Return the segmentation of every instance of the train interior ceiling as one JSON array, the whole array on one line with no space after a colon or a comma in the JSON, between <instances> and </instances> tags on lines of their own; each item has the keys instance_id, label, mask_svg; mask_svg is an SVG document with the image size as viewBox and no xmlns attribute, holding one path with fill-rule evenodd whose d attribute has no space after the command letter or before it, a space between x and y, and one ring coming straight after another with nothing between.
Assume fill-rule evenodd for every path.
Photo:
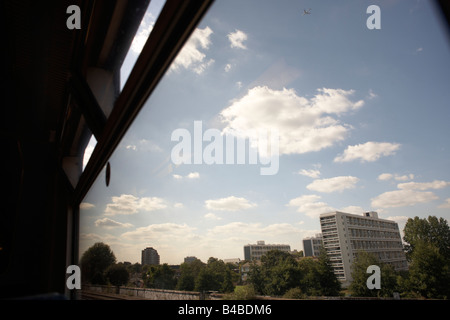
<instances>
[{"instance_id":1,"label":"train interior ceiling","mask_svg":"<svg viewBox=\"0 0 450 320\"><path fill-rule=\"evenodd\" d=\"M2 126L0 139L3 156L3 207L0 223L0 298L34 297L54 293L70 299L76 296L66 286L67 266L78 263L78 225L79 205L148 97L214 0L167 0L139 57L124 86L120 89L120 68L150 1L116 0L27 1L5 0L0 3L0 21L3 38L2 62L3 82ZM80 8L80 28L69 29L66 24L70 16L66 9L73 4ZM92 135L96 138L97 144L87 165L83 171L82 163L84 151ZM448 14L448 2L440 1L443 12Z\"/></svg>"}]
</instances>

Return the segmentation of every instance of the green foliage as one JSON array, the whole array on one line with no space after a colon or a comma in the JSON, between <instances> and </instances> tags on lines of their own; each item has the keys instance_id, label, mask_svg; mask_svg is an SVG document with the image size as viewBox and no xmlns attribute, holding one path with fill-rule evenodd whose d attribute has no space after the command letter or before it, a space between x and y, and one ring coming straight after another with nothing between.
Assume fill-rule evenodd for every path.
<instances>
[{"instance_id":1,"label":"green foliage","mask_svg":"<svg viewBox=\"0 0 450 320\"><path fill-rule=\"evenodd\" d=\"M283 295L283 298L288 299L301 299L305 298L305 293L304 295L302 291L300 288L296 287L289 290Z\"/></svg>"},{"instance_id":2,"label":"green foliage","mask_svg":"<svg viewBox=\"0 0 450 320\"><path fill-rule=\"evenodd\" d=\"M256 291L264 295L276 296L280 296L290 289L300 285L301 273L296 260L288 253L277 250L273 250L261 257L261 265L253 264L249 276L249 281L254 287Z\"/></svg>"},{"instance_id":3,"label":"green foliage","mask_svg":"<svg viewBox=\"0 0 450 320\"><path fill-rule=\"evenodd\" d=\"M126 267L121 263L117 264L113 264L108 267L105 272L105 275L108 280L112 285L119 286L127 284L129 279L129 273Z\"/></svg>"},{"instance_id":4,"label":"green foliage","mask_svg":"<svg viewBox=\"0 0 450 320\"><path fill-rule=\"evenodd\" d=\"M421 296L427 298L449 299L450 295L450 261L441 252L438 247L430 242L420 241L422 242L416 242L414 250L411 256L411 264L409 270L408 276L400 280L402 286L405 291L407 296Z\"/></svg>"},{"instance_id":5,"label":"green foliage","mask_svg":"<svg viewBox=\"0 0 450 320\"><path fill-rule=\"evenodd\" d=\"M289 292L290 296L299 296L303 297L307 295L316 296L338 295L340 290L340 283L334 274L329 260L324 250L319 259L308 257L301 258L298 262L291 254L284 252L274 250L262 257L260 265L253 263L249 277L249 281L254 287L257 292L264 295L279 296L283 296Z\"/></svg>"},{"instance_id":6,"label":"green foliage","mask_svg":"<svg viewBox=\"0 0 450 320\"><path fill-rule=\"evenodd\" d=\"M216 258L210 257L205 267L201 269L198 275L195 280L195 286L194 290L199 292L208 291L217 291L223 293L231 292L234 290L233 279L237 278L233 274L233 272L230 267L226 265L223 261Z\"/></svg>"},{"instance_id":7,"label":"green foliage","mask_svg":"<svg viewBox=\"0 0 450 320\"><path fill-rule=\"evenodd\" d=\"M424 242L434 245L445 258L450 260L450 228L447 222L447 220L441 217L439 219L435 216L430 216L426 219L421 219L417 216L413 219L409 218L406 223L404 229L404 241L408 243L405 247L408 259L411 261L414 250L417 245Z\"/></svg>"},{"instance_id":8,"label":"green foliage","mask_svg":"<svg viewBox=\"0 0 450 320\"><path fill-rule=\"evenodd\" d=\"M101 242L98 242L86 250L83 254L81 258L81 270L83 281L89 282L93 284L106 284L106 278L104 274L105 271L108 267L116 262L116 258L114 254L108 245Z\"/></svg>"},{"instance_id":9,"label":"green foliage","mask_svg":"<svg viewBox=\"0 0 450 320\"><path fill-rule=\"evenodd\" d=\"M438 218L434 216L430 216L426 219L421 219L418 217L408 219L404 229L404 240L408 243L405 247L408 259L410 261L409 272L398 278L398 283L402 290L402 295L406 297L441 298L447 299L450 298L450 229L447 222L444 218Z\"/></svg>"},{"instance_id":10,"label":"green foliage","mask_svg":"<svg viewBox=\"0 0 450 320\"><path fill-rule=\"evenodd\" d=\"M191 262L180 264L181 274L176 287L177 290L189 291L193 291L195 288L195 281L202 269L203 269L207 266L198 259Z\"/></svg>"},{"instance_id":11,"label":"green foliage","mask_svg":"<svg viewBox=\"0 0 450 320\"><path fill-rule=\"evenodd\" d=\"M246 285L242 286L236 286L236 287L234 291L229 298L229 299L236 300L251 300L255 299L256 295L256 292L252 285Z\"/></svg>"},{"instance_id":12,"label":"green foliage","mask_svg":"<svg viewBox=\"0 0 450 320\"><path fill-rule=\"evenodd\" d=\"M398 291L399 289L397 282L398 275L395 271L392 266L383 263L376 257L372 254L364 251L360 251L352 266L352 278L353 280L349 288L350 291L353 296L364 297L392 297L394 292ZM367 286L367 280L370 275L366 272L369 265L376 265L380 267L380 273L381 289L369 289Z\"/></svg>"},{"instance_id":13,"label":"green foliage","mask_svg":"<svg viewBox=\"0 0 450 320\"><path fill-rule=\"evenodd\" d=\"M176 283L175 275L175 271L166 264L161 265L150 265L147 269L146 273L144 275L144 285L149 288L164 289L169 289L167 290L175 289Z\"/></svg>"}]
</instances>

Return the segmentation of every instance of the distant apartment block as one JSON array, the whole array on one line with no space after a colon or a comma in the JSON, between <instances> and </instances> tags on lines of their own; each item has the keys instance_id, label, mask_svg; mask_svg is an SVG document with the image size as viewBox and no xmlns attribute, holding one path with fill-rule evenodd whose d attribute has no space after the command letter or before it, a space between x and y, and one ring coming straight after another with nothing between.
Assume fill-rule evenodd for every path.
<instances>
[{"instance_id":1,"label":"distant apartment block","mask_svg":"<svg viewBox=\"0 0 450 320\"><path fill-rule=\"evenodd\" d=\"M141 260L141 264L144 265L159 265L160 263L160 257L158 253L155 249L151 247L147 247L146 249L142 250Z\"/></svg>"},{"instance_id":2,"label":"distant apartment block","mask_svg":"<svg viewBox=\"0 0 450 320\"><path fill-rule=\"evenodd\" d=\"M320 215L320 222L322 233L324 246L333 266L334 272L339 280L346 284L351 283L351 266L359 251L365 251L374 254L380 261L391 265L397 270L403 270L407 269L407 263L397 222L384 219L379 219L377 212L367 212L362 215L350 214L336 211Z\"/></svg>"},{"instance_id":3,"label":"distant apartment block","mask_svg":"<svg viewBox=\"0 0 450 320\"><path fill-rule=\"evenodd\" d=\"M265 244L265 241L257 241L257 244L249 244L244 246L244 259L248 261L256 260L260 260L263 255L272 250L278 250L286 252L290 252L290 247L289 245L281 244Z\"/></svg>"},{"instance_id":4,"label":"distant apartment block","mask_svg":"<svg viewBox=\"0 0 450 320\"><path fill-rule=\"evenodd\" d=\"M320 250L323 244L323 241L322 234L316 234L315 237L308 237L303 239L303 242L304 256L319 256Z\"/></svg>"},{"instance_id":5,"label":"distant apartment block","mask_svg":"<svg viewBox=\"0 0 450 320\"><path fill-rule=\"evenodd\" d=\"M184 263L190 263L195 261L199 259L198 258L194 256L188 256L184 258Z\"/></svg>"}]
</instances>

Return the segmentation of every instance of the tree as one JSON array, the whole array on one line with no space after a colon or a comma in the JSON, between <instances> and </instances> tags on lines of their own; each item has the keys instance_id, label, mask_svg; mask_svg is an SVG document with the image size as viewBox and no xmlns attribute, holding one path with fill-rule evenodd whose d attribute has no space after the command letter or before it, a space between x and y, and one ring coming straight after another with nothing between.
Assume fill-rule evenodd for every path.
<instances>
[{"instance_id":1,"label":"tree","mask_svg":"<svg viewBox=\"0 0 450 320\"><path fill-rule=\"evenodd\" d=\"M418 295L427 298L431 298L446 299L450 298L450 265L449 261L441 252L438 247L430 242L420 241L415 242L414 250L411 255L411 264L409 270L409 274L407 278L403 280L402 284L407 296L416 296Z\"/></svg>"},{"instance_id":2,"label":"tree","mask_svg":"<svg viewBox=\"0 0 450 320\"><path fill-rule=\"evenodd\" d=\"M352 271L351 275L353 280L349 287L349 289L354 296L369 297L392 297L394 292L398 290L397 279L397 275L393 267L380 261L372 254L364 251L360 251L352 265ZM369 289L367 286L367 280L370 275L367 271L367 269L371 264L380 267L380 273L381 289Z\"/></svg>"},{"instance_id":3,"label":"tree","mask_svg":"<svg viewBox=\"0 0 450 320\"><path fill-rule=\"evenodd\" d=\"M338 296L341 289L341 284L334 273L334 271L330 260L324 247L321 247L319 255L318 264L318 282L319 286L318 291L321 295L328 296Z\"/></svg>"},{"instance_id":4,"label":"tree","mask_svg":"<svg viewBox=\"0 0 450 320\"><path fill-rule=\"evenodd\" d=\"M166 289L170 290L175 288L176 284L175 271L168 266L168 264L161 265L149 265L148 269L144 275L144 282L145 286L149 288Z\"/></svg>"},{"instance_id":5,"label":"tree","mask_svg":"<svg viewBox=\"0 0 450 320\"><path fill-rule=\"evenodd\" d=\"M234 288L233 281L233 271L223 261L213 257L210 257L205 267L200 272L195 280L195 291L217 291L222 293L233 292Z\"/></svg>"},{"instance_id":6,"label":"tree","mask_svg":"<svg viewBox=\"0 0 450 320\"><path fill-rule=\"evenodd\" d=\"M129 273L126 267L121 263L117 264L113 264L108 267L105 272L106 277L112 285L119 286L127 284L129 279Z\"/></svg>"},{"instance_id":7,"label":"tree","mask_svg":"<svg viewBox=\"0 0 450 320\"><path fill-rule=\"evenodd\" d=\"M104 273L108 267L116 262L116 258L114 254L108 245L102 242L98 242L86 250L83 254L81 258L81 266L83 281L89 282L93 284L106 284L106 279Z\"/></svg>"},{"instance_id":8,"label":"tree","mask_svg":"<svg viewBox=\"0 0 450 320\"><path fill-rule=\"evenodd\" d=\"M414 219L410 218L407 221L404 228L404 241L408 243L405 247L408 260L410 261L414 250L418 243L426 242L434 245L445 258L450 260L450 228L447 222L447 220L441 217L439 219L435 216L430 216L426 219L420 219L417 215Z\"/></svg>"},{"instance_id":9,"label":"tree","mask_svg":"<svg viewBox=\"0 0 450 320\"><path fill-rule=\"evenodd\" d=\"M197 259L195 261L182 263L180 266L181 273L176 286L177 290L192 291L195 289L195 281L202 269L204 269L206 266L201 260Z\"/></svg>"},{"instance_id":10,"label":"tree","mask_svg":"<svg viewBox=\"0 0 450 320\"><path fill-rule=\"evenodd\" d=\"M273 250L262 256L260 267L254 262L249 275L249 281L259 293L266 295L277 296L281 296L286 293L289 289L297 287L300 285L301 273L296 260L288 253L277 250Z\"/></svg>"}]
</instances>

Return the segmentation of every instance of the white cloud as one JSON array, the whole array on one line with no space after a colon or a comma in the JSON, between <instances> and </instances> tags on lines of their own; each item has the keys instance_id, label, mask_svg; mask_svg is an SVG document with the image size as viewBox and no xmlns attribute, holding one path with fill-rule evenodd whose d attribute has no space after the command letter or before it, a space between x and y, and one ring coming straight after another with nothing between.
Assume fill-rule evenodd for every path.
<instances>
[{"instance_id":1,"label":"white cloud","mask_svg":"<svg viewBox=\"0 0 450 320\"><path fill-rule=\"evenodd\" d=\"M414 178L414 174L408 174L410 175L406 175L398 176L400 175L395 175L395 180L399 181L403 181L412 180Z\"/></svg>"},{"instance_id":2,"label":"white cloud","mask_svg":"<svg viewBox=\"0 0 450 320\"><path fill-rule=\"evenodd\" d=\"M104 219L99 219L95 221L95 226L99 227L103 227L107 229L118 228L129 228L133 226L132 224L128 223L123 223L107 218L102 218Z\"/></svg>"},{"instance_id":3,"label":"white cloud","mask_svg":"<svg viewBox=\"0 0 450 320\"><path fill-rule=\"evenodd\" d=\"M258 206L254 203L252 203L248 200L244 198L240 197L230 196L230 197L213 200L205 200L205 207L210 210L227 211L236 211L248 209Z\"/></svg>"},{"instance_id":4,"label":"white cloud","mask_svg":"<svg viewBox=\"0 0 450 320\"><path fill-rule=\"evenodd\" d=\"M394 179L398 181L404 181L411 180L414 178L414 174L401 175L401 176L397 174L383 173L379 175L377 179L383 181Z\"/></svg>"},{"instance_id":5,"label":"white cloud","mask_svg":"<svg viewBox=\"0 0 450 320\"><path fill-rule=\"evenodd\" d=\"M141 22L140 26L132 42L131 46L131 50L136 54L140 54L153 28L155 21L155 20L151 13L147 12Z\"/></svg>"},{"instance_id":6,"label":"white cloud","mask_svg":"<svg viewBox=\"0 0 450 320\"><path fill-rule=\"evenodd\" d=\"M222 218L213 213L208 213L204 215L204 218L210 220L222 220Z\"/></svg>"},{"instance_id":7,"label":"white cloud","mask_svg":"<svg viewBox=\"0 0 450 320\"><path fill-rule=\"evenodd\" d=\"M225 72L229 72L231 70L232 66L232 65L228 63L228 65L227 63L224 69Z\"/></svg>"},{"instance_id":8,"label":"white cloud","mask_svg":"<svg viewBox=\"0 0 450 320\"><path fill-rule=\"evenodd\" d=\"M90 203L85 202L81 202L83 203L80 203L79 208L82 210L87 210L91 209L95 207L95 205Z\"/></svg>"},{"instance_id":9,"label":"white cloud","mask_svg":"<svg viewBox=\"0 0 450 320\"><path fill-rule=\"evenodd\" d=\"M344 207L338 210L339 211L347 213L356 214L361 214L367 211L362 208L363 207L355 206L346 206L348 207Z\"/></svg>"},{"instance_id":10,"label":"white cloud","mask_svg":"<svg viewBox=\"0 0 450 320\"><path fill-rule=\"evenodd\" d=\"M210 27L206 26L206 27L202 29L198 28L195 30L174 61L171 66L171 70L178 70L182 67L186 69L189 69L199 74L203 73L213 62L214 64L214 59L206 60L206 54L200 50L207 50L211 44L210 36L213 32Z\"/></svg>"},{"instance_id":11,"label":"white cloud","mask_svg":"<svg viewBox=\"0 0 450 320\"><path fill-rule=\"evenodd\" d=\"M154 197L147 197L139 198L132 195L123 194L119 197L115 196L112 197L112 203L108 203L105 210L105 215L109 216L120 215L128 215L137 213L139 210L148 211L152 211L160 209L166 208L167 206L165 202L162 198Z\"/></svg>"},{"instance_id":12,"label":"white cloud","mask_svg":"<svg viewBox=\"0 0 450 320\"><path fill-rule=\"evenodd\" d=\"M347 162L355 160L360 159L361 162L372 162L378 160L382 156L386 156L393 155L400 148L400 144L395 143L381 142L374 142L370 141L365 143L352 146L348 146L342 155L337 156L334 160L334 162Z\"/></svg>"},{"instance_id":13,"label":"white cloud","mask_svg":"<svg viewBox=\"0 0 450 320\"><path fill-rule=\"evenodd\" d=\"M195 229L185 224L167 223L163 223L161 224L152 224L145 227L140 227L135 230L123 233L121 236L122 239L129 240L146 242L159 241L160 239L183 238L192 233Z\"/></svg>"},{"instance_id":14,"label":"white cloud","mask_svg":"<svg viewBox=\"0 0 450 320\"><path fill-rule=\"evenodd\" d=\"M311 184L307 185L307 189L315 191L328 193L337 191L341 192L346 189L351 189L355 187L355 184L360 180L356 177L350 176L339 176L336 177L325 179L314 180Z\"/></svg>"},{"instance_id":15,"label":"white cloud","mask_svg":"<svg viewBox=\"0 0 450 320\"><path fill-rule=\"evenodd\" d=\"M235 48L246 49L248 48L242 43L248 38L247 34L240 30L236 29L235 32L232 32L228 34L228 40L229 38L231 48Z\"/></svg>"},{"instance_id":16,"label":"white cloud","mask_svg":"<svg viewBox=\"0 0 450 320\"><path fill-rule=\"evenodd\" d=\"M318 178L320 176L320 172L321 171L312 169L310 170L303 169L299 171L298 174L312 178Z\"/></svg>"},{"instance_id":17,"label":"white cloud","mask_svg":"<svg viewBox=\"0 0 450 320\"><path fill-rule=\"evenodd\" d=\"M426 203L438 199L438 198L434 193L430 192L426 192L418 191L410 189L403 189L401 190L389 191L381 194L378 196L372 199L371 204L372 207L388 208L389 207L400 207L411 206L422 203Z\"/></svg>"},{"instance_id":18,"label":"white cloud","mask_svg":"<svg viewBox=\"0 0 450 320\"><path fill-rule=\"evenodd\" d=\"M450 198L447 198L444 203L438 206L438 208L450 208Z\"/></svg>"},{"instance_id":19,"label":"white cloud","mask_svg":"<svg viewBox=\"0 0 450 320\"><path fill-rule=\"evenodd\" d=\"M136 142L127 145L124 147L128 150L136 151L155 152L161 152L163 151L161 147L153 141L145 139L141 139Z\"/></svg>"},{"instance_id":20,"label":"white cloud","mask_svg":"<svg viewBox=\"0 0 450 320\"><path fill-rule=\"evenodd\" d=\"M436 180L432 182L426 182L422 183L416 182L411 182L398 184L397 186L399 189L410 190L420 190L437 189L441 189L450 186L450 182L446 181Z\"/></svg>"},{"instance_id":21,"label":"white cloud","mask_svg":"<svg viewBox=\"0 0 450 320\"><path fill-rule=\"evenodd\" d=\"M362 100L355 102L350 101L348 97L353 94L354 90L330 89L318 89L318 93L310 99L297 95L293 89L272 90L266 86L257 86L247 91L246 95L239 99L232 101L230 106L221 111L220 115L225 124L224 133L233 134L239 137L258 139L258 131L266 132L270 130L277 130L279 134L279 148L280 154L300 154L314 151L318 151L344 139L351 127L341 123L330 115L339 115L360 108L363 104Z\"/></svg>"},{"instance_id":22,"label":"white cloud","mask_svg":"<svg viewBox=\"0 0 450 320\"><path fill-rule=\"evenodd\" d=\"M318 218L320 214L335 211L335 209L324 202L318 201L322 198L317 195L304 195L290 200L287 206L293 207L297 207L297 212L304 213L308 216L312 218Z\"/></svg>"},{"instance_id":23,"label":"white cloud","mask_svg":"<svg viewBox=\"0 0 450 320\"><path fill-rule=\"evenodd\" d=\"M184 208L184 207L183 203L176 203L172 206L174 206L174 208L179 208L177 209L183 208Z\"/></svg>"},{"instance_id":24,"label":"white cloud","mask_svg":"<svg viewBox=\"0 0 450 320\"><path fill-rule=\"evenodd\" d=\"M383 173L379 175L377 179L382 181L386 181L392 179L393 177L393 175L389 173Z\"/></svg>"},{"instance_id":25,"label":"white cloud","mask_svg":"<svg viewBox=\"0 0 450 320\"><path fill-rule=\"evenodd\" d=\"M190 179L198 179L200 176L201 175L197 172L193 172L189 173L186 177Z\"/></svg>"},{"instance_id":26,"label":"white cloud","mask_svg":"<svg viewBox=\"0 0 450 320\"><path fill-rule=\"evenodd\" d=\"M399 226L405 224L409 217L405 216L390 216L384 219L391 220L397 222L397 223Z\"/></svg>"},{"instance_id":27,"label":"white cloud","mask_svg":"<svg viewBox=\"0 0 450 320\"><path fill-rule=\"evenodd\" d=\"M378 95L374 93L372 89L369 90L368 99L370 99L370 100L375 98L379 96Z\"/></svg>"},{"instance_id":28,"label":"white cloud","mask_svg":"<svg viewBox=\"0 0 450 320\"><path fill-rule=\"evenodd\" d=\"M254 238L257 234L261 237L266 237L267 235L274 236L287 235L298 234L300 230L291 224L287 223L281 223L264 226L260 223L231 222L227 224L214 227L208 231L208 236L212 237L214 236L221 235L240 234L247 235Z\"/></svg>"},{"instance_id":29,"label":"white cloud","mask_svg":"<svg viewBox=\"0 0 450 320\"><path fill-rule=\"evenodd\" d=\"M188 174L184 177L180 175L176 174L171 175L177 180L182 180L183 178L192 179L196 179L200 178L200 174L197 172L192 172Z\"/></svg>"}]
</instances>

